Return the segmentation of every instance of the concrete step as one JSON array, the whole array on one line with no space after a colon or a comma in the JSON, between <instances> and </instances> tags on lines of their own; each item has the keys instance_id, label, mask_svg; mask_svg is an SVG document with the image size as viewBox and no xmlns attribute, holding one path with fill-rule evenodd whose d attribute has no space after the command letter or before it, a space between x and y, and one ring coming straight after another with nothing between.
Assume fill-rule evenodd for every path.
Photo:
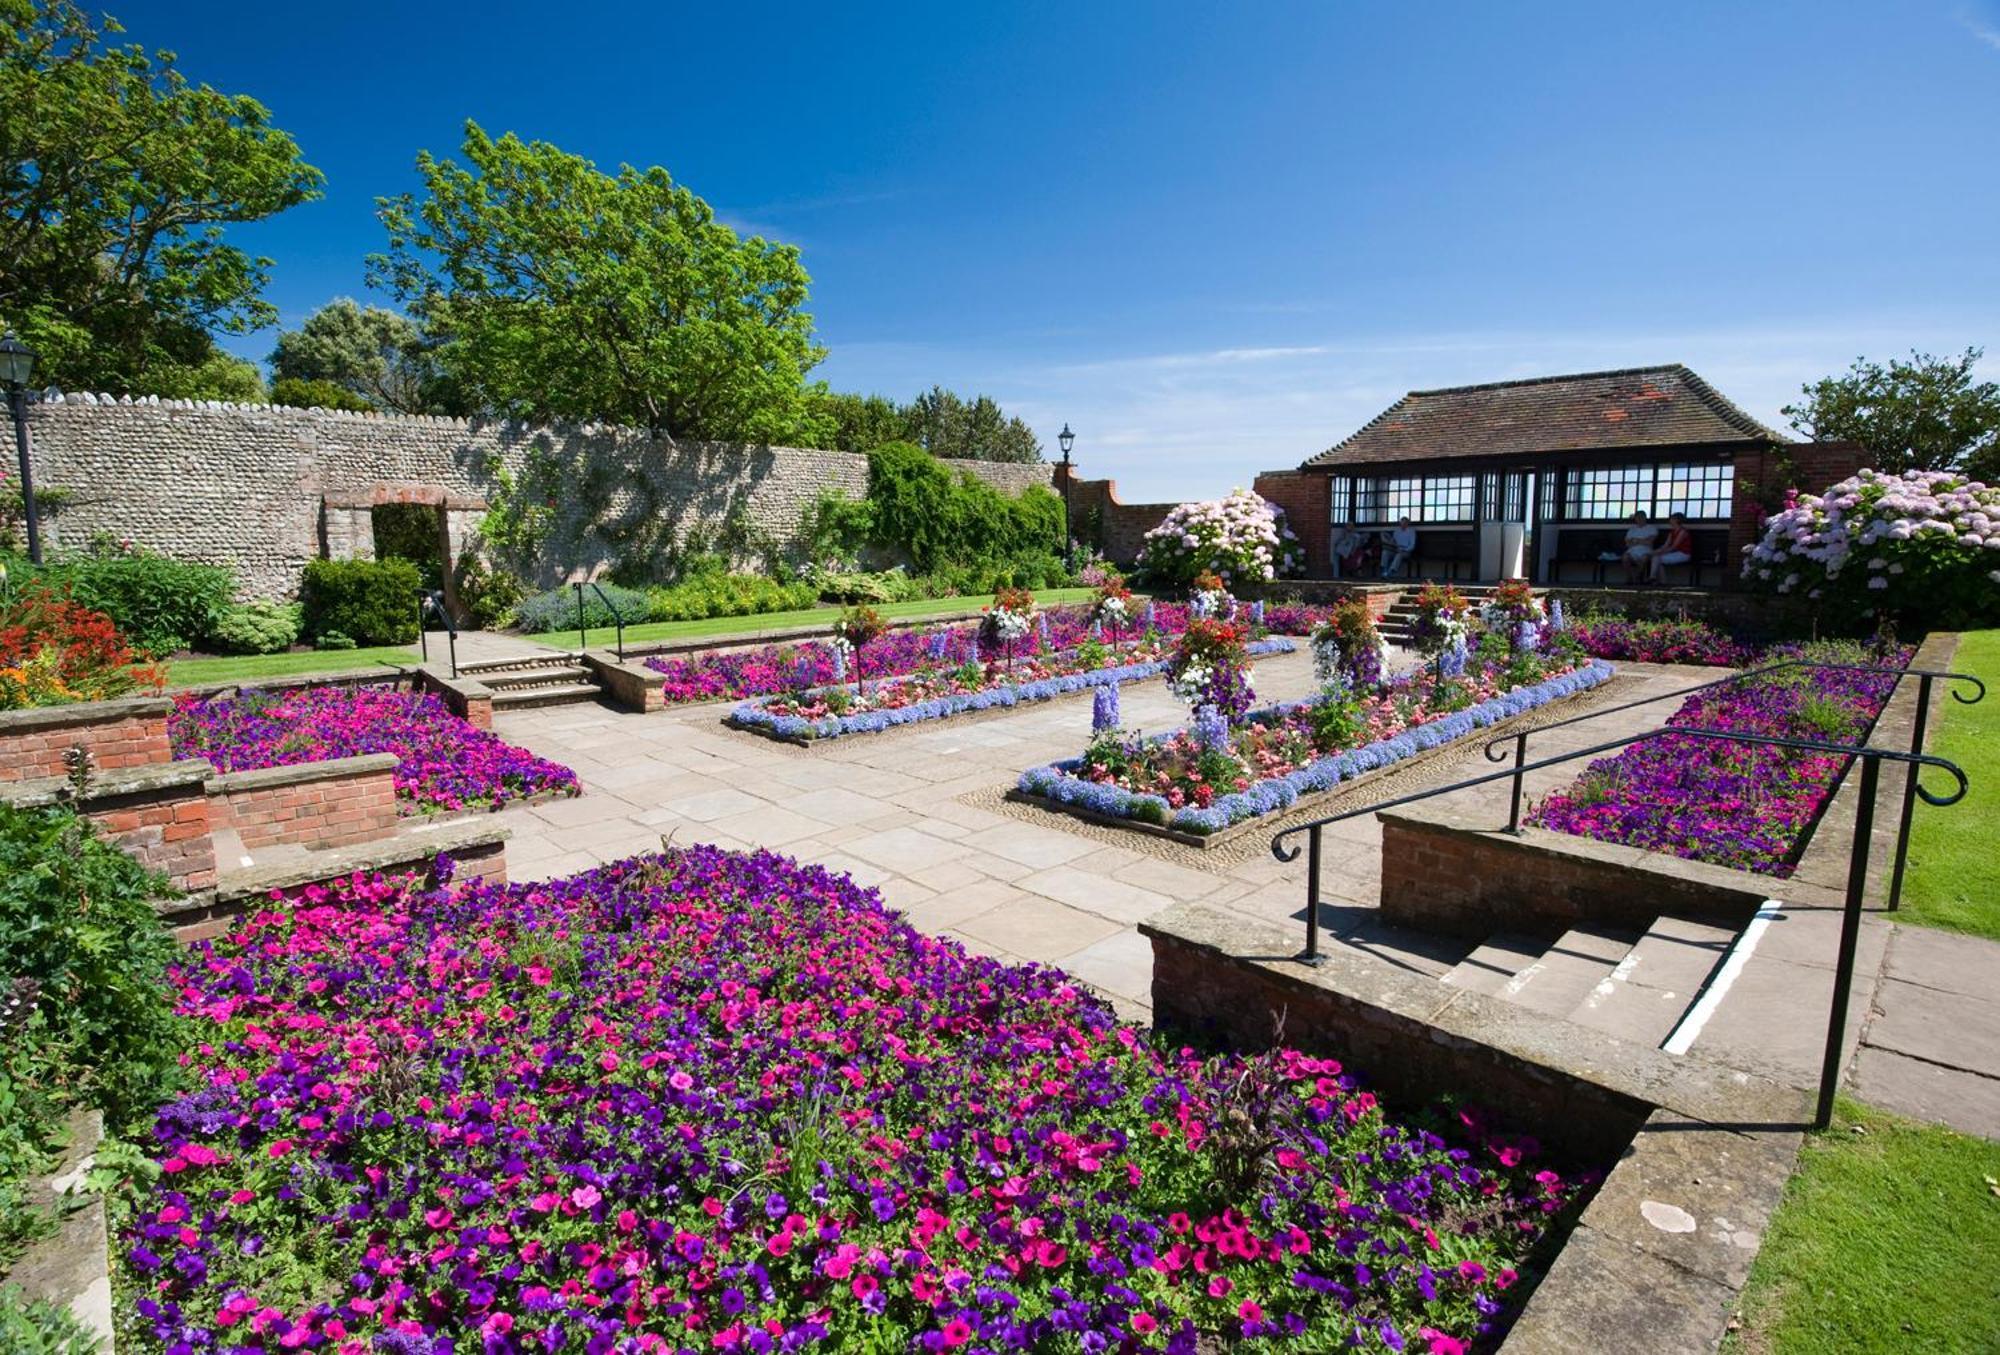
<instances>
[{"instance_id":1,"label":"concrete step","mask_svg":"<svg viewBox=\"0 0 2000 1355\"><path fill-rule=\"evenodd\" d=\"M552 684L496 689L493 694L494 709L513 710L597 700L602 694L601 689L592 683L560 683Z\"/></svg>"},{"instance_id":2,"label":"concrete step","mask_svg":"<svg viewBox=\"0 0 2000 1355\"><path fill-rule=\"evenodd\" d=\"M1538 938L1502 933L1491 937L1441 978L1442 982L1483 994L1496 994L1510 980L1541 957L1548 944Z\"/></svg>"},{"instance_id":3,"label":"concrete step","mask_svg":"<svg viewBox=\"0 0 2000 1355\"><path fill-rule=\"evenodd\" d=\"M493 669L477 674L477 680L496 692L548 685L573 685L590 681L590 670L580 665L565 664L515 668Z\"/></svg>"},{"instance_id":4,"label":"concrete step","mask_svg":"<svg viewBox=\"0 0 2000 1355\"><path fill-rule=\"evenodd\" d=\"M1569 1020L1636 1043L1657 1047L1668 1037L1728 953L1738 933L1731 929L1665 916L1659 917L1615 967L1569 1012Z\"/></svg>"},{"instance_id":5,"label":"concrete step","mask_svg":"<svg viewBox=\"0 0 2000 1355\"><path fill-rule=\"evenodd\" d=\"M1497 996L1551 1016L1566 1017L1602 981L1631 950L1639 938L1636 933L1580 928L1570 930L1499 988Z\"/></svg>"},{"instance_id":6,"label":"concrete step","mask_svg":"<svg viewBox=\"0 0 2000 1355\"><path fill-rule=\"evenodd\" d=\"M581 651L546 650L530 655L518 654L505 657L462 661L459 666L460 674L483 677L487 674L522 669L576 666L581 660Z\"/></svg>"}]
</instances>

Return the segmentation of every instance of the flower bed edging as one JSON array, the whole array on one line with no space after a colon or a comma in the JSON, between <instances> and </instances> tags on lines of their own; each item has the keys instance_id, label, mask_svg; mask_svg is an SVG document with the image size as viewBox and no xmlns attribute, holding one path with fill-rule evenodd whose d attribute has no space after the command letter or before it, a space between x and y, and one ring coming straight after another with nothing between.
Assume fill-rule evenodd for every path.
<instances>
[{"instance_id":1,"label":"flower bed edging","mask_svg":"<svg viewBox=\"0 0 2000 1355\"><path fill-rule=\"evenodd\" d=\"M818 718L771 715L758 699L739 703L724 720L724 724L779 741L808 746L822 740L858 733L880 733L892 727L1047 700L1116 683L1144 680L1162 675L1168 666L1165 660L1123 665L933 699L890 710ZM1256 656L1293 652L1296 647L1288 638L1276 637L1252 643L1247 652Z\"/></svg>"},{"instance_id":2,"label":"flower bed edging","mask_svg":"<svg viewBox=\"0 0 2000 1355\"><path fill-rule=\"evenodd\" d=\"M1164 799L1090 781L1068 774L1082 759L1070 759L1025 771L1007 798L1113 826L1142 832L1203 849L1223 845L1274 813L1317 802L1389 768L1458 742L1476 731L1494 728L1544 705L1598 687L1616 675L1611 664L1595 661L1571 671L1413 728L1391 738L1325 757L1296 771L1255 784L1248 790L1220 797L1210 806L1169 812ZM1156 805L1165 823L1150 823L1131 812L1141 801ZM1252 712L1249 719L1283 713L1306 704L1298 700Z\"/></svg>"}]
</instances>

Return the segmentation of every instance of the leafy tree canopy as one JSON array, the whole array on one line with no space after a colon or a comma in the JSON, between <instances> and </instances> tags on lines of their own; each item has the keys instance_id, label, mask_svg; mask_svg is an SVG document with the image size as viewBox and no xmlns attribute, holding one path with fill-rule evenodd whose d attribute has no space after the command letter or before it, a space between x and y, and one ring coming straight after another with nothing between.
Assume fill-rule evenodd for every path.
<instances>
[{"instance_id":1,"label":"leafy tree canopy","mask_svg":"<svg viewBox=\"0 0 2000 1355\"><path fill-rule=\"evenodd\" d=\"M953 392L936 386L903 406L883 396L819 392L813 397L817 410L832 423L832 449L866 453L891 442L910 442L941 458L1032 463L1041 459L1041 447L1030 428L1020 419L1006 415L992 398L980 395L969 401Z\"/></svg>"},{"instance_id":2,"label":"leafy tree canopy","mask_svg":"<svg viewBox=\"0 0 2000 1355\"><path fill-rule=\"evenodd\" d=\"M600 420L646 427L675 437L813 445L830 431L809 400L804 375L824 357L804 307L809 280L795 247L738 237L694 194L657 167L604 174L584 158L507 134L496 140L469 121L463 145L466 164L419 155L424 193L380 200L389 251L370 258L370 281L392 289L436 344L437 361L471 401L497 412L529 420Z\"/></svg>"},{"instance_id":3,"label":"leafy tree canopy","mask_svg":"<svg viewBox=\"0 0 2000 1355\"><path fill-rule=\"evenodd\" d=\"M363 407L414 413L457 412L441 407L440 385L417 326L400 314L377 306L363 307L350 298L337 298L309 316L299 329L281 333L270 359L274 380L337 386L353 397L352 401L326 407Z\"/></svg>"},{"instance_id":4,"label":"leafy tree canopy","mask_svg":"<svg viewBox=\"0 0 2000 1355\"><path fill-rule=\"evenodd\" d=\"M1912 352L1909 361L1891 360L1886 367L1858 358L1848 372L1803 386L1803 400L1782 410L1795 430L1816 440L1853 440L1869 450L1873 467L1896 474L1909 469L1960 470L1992 484L2000 473L2000 383L1975 381L1972 371L1984 353L1972 346L1954 358Z\"/></svg>"},{"instance_id":5,"label":"leafy tree canopy","mask_svg":"<svg viewBox=\"0 0 2000 1355\"><path fill-rule=\"evenodd\" d=\"M270 385L270 401L275 404L305 409L317 408L334 410L367 411L376 408L371 403L339 383L323 379L305 379L293 377L278 377Z\"/></svg>"},{"instance_id":6,"label":"leafy tree canopy","mask_svg":"<svg viewBox=\"0 0 2000 1355\"><path fill-rule=\"evenodd\" d=\"M174 54L105 43L118 26L107 19L101 30L69 0L0 0L0 321L16 329L41 354L37 380L72 388L215 396L245 384L234 360L218 354L211 333L245 333L273 322L276 310L261 296L270 263L224 242L225 225L260 220L319 195L322 178L256 100L190 84L174 67Z\"/></svg>"}]
</instances>

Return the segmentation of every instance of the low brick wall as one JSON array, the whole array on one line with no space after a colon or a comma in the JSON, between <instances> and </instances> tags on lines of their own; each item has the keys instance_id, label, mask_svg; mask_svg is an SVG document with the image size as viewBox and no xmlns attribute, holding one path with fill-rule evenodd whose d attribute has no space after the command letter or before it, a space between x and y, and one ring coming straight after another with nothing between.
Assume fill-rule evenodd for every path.
<instances>
[{"instance_id":1,"label":"low brick wall","mask_svg":"<svg viewBox=\"0 0 2000 1355\"><path fill-rule=\"evenodd\" d=\"M512 831L490 819L452 822L412 829L395 836L356 846L318 852L308 859L225 873L215 883L214 888L159 904L160 913L180 941L191 944L224 934L238 917L277 895L291 899L314 885L323 885L357 872L418 875L433 883L436 857L447 852L454 862L454 881L485 880L497 884L506 882L505 843Z\"/></svg>"},{"instance_id":2,"label":"low brick wall","mask_svg":"<svg viewBox=\"0 0 2000 1355\"><path fill-rule=\"evenodd\" d=\"M110 772L171 761L166 721L173 703L159 696L0 712L0 781L27 781L65 774L64 754L79 744L89 752L95 769Z\"/></svg>"},{"instance_id":3,"label":"low brick wall","mask_svg":"<svg viewBox=\"0 0 2000 1355\"><path fill-rule=\"evenodd\" d=\"M472 677L452 677L447 669L434 665L425 665L417 670L414 676L415 690L436 692L448 708L476 728L490 731L492 727L493 705L492 690Z\"/></svg>"},{"instance_id":4,"label":"low brick wall","mask_svg":"<svg viewBox=\"0 0 2000 1355\"><path fill-rule=\"evenodd\" d=\"M614 652L588 651L581 655L581 663L591 670L594 679L611 702L625 710L641 713L657 712L665 708L664 675L649 668L635 658L631 661L620 660Z\"/></svg>"},{"instance_id":5,"label":"low brick wall","mask_svg":"<svg viewBox=\"0 0 2000 1355\"><path fill-rule=\"evenodd\" d=\"M382 753L311 763L213 775L207 783L213 828L234 828L246 849L254 850L276 844L295 844L315 848L351 845L380 838L396 830L398 816L393 775L399 761L394 754Z\"/></svg>"},{"instance_id":6,"label":"low brick wall","mask_svg":"<svg viewBox=\"0 0 2000 1355\"><path fill-rule=\"evenodd\" d=\"M188 760L95 774L82 796L74 796L66 778L50 777L0 784L0 799L20 807L35 808L69 802L96 824L104 835L151 869L166 873L177 887L188 890L204 890L215 884L216 872L206 782L214 768L205 760Z\"/></svg>"},{"instance_id":7,"label":"low brick wall","mask_svg":"<svg viewBox=\"0 0 2000 1355\"><path fill-rule=\"evenodd\" d=\"M1496 824L1494 813L1459 810L1437 800L1378 813L1382 828L1381 918L1390 924L1480 941L1502 930L1554 939L1573 927L1586 925L1643 931L1662 914L1740 928L1785 881L1529 826L1515 837Z\"/></svg>"}]
</instances>

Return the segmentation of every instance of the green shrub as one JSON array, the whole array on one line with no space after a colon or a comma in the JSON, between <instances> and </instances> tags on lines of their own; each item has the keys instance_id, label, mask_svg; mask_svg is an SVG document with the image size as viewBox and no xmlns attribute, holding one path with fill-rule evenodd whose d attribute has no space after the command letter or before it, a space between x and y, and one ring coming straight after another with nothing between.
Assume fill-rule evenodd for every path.
<instances>
[{"instance_id":1,"label":"green shrub","mask_svg":"<svg viewBox=\"0 0 2000 1355\"><path fill-rule=\"evenodd\" d=\"M518 622L523 631L533 634L555 633L575 629L579 625L576 589L565 586L526 598L515 609ZM612 607L627 625L646 620L649 614L649 601L646 594L612 584L598 584L609 603L589 586L583 590L583 623L591 628L612 627L615 623Z\"/></svg>"},{"instance_id":2,"label":"green shrub","mask_svg":"<svg viewBox=\"0 0 2000 1355\"><path fill-rule=\"evenodd\" d=\"M28 1300L21 1298L17 1289L0 1289L0 1349L12 1355L90 1355L100 1347L96 1336L64 1306L41 1300Z\"/></svg>"},{"instance_id":3,"label":"green shrub","mask_svg":"<svg viewBox=\"0 0 2000 1355\"><path fill-rule=\"evenodd\" d=\"M336 410L367 411L374 408L367 400L335 382L329 380L286 377L274 381L270 388L270 403L304 409L317 408Z\"/></svg>"},{"instance_id":4,"label":"green shrub","mask_svg":"<svg viewBox=\"0 0 2000 1355\"><path fill-rule=\"evenodd\" d=\"M416 566L407 560L387 559L374 561L311 560L305 567L300 595L304 633L321 643L334 632L350 638L360 645L408 644L418 638L417 608L419 577Z\"/></svg>"},{"instance_id":5,"label":"green shrub","mask_svg":"<svg viewBox=\"0 0 2000 1355\"><path fill-rule=\"evenodd\" d=\"M455 569L455 582L459 604L465 615L463 620L478 629L494 629L506 624L512 619L516 608L527 595L527 588L517 575L488 561L477 550L469 550L462 554Z\"/></svg>"},{"instance_id":6,"label":"green shrub","mask_svg":"<svg viewBox=\"0 0 2000 1355\"><path fill-rule=\"evenodd\" d=\"M969 472L956 472L918 447L892 442L869 453L872 544L907 552L914 571L925 574L955 564L1008 562L1053 552L1062 535L1062 500L1045 488L1034 486L1012 497Z\"/></svg>"},{"instance_id":7,"label":"green shrub","mask_svg":"<svg viewBox=\"0 0 2000 1355\"><path fill-rule=\"evenodd\" d=\"M818 600L819 590L807 582L782 583L765 575L704 573L672 586L649 589L646 593L649 621L681 621L762 614L812 607Z\"/></svg>"},{"instance_id":8,"label":"green shrub","mask_svg":"<svg viewBox=\"0 0 2000 1355\"><path fill-rule=\"evenodd\" d=\"M227 608L213 628L210 639L216 648L225 654L267 654L284 652L298 641L302 623L302 609L299 605L272 601L256 601Z\"/></svg>"},{"instance_id":9,"label":"green shrub","mask_svg":"<svg viewBox=\"0 0 2000 1355\"><path fill-rule=\"evenodd\" d=\"M160 657L207 641L235 595L235 578L227 567L181 561L145 551L73 557L29 572L66 591L74 601L109 616L133 647Z\"/></svg>"}]
</instances>

